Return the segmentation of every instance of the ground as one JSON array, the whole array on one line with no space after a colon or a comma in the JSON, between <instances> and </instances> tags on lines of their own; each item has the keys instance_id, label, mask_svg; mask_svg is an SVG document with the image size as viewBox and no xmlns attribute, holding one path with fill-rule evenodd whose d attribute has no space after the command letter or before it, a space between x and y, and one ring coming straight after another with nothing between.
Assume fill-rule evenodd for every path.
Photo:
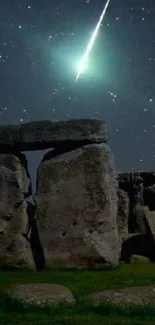
<instances>
[{"instance_id":1,"label":"ground","mask_svg":"<svg viewBox=\"0 0 155 325\"><path fill-rule=\"evenodd\" d=\"M93 270L78 271L74 270L70 271L64 270L56 270L40 272L6 272L0 272L0 325L74 325L142 325L144 324L151 325L155 324L155 306L141 306L123 307L122 305L118 306L106 302L96 306L93 306L82 302L82 298L87 294L112 289L117 289L136 286L153 285L155 284L155 264L147 263L138 263L140 264L126 265L122 265L118 268L110 271ZM73 293L77 301L76 306L63 306L41 308L32 306L24 306L19 302L4 295L3 290L4 290L11 285L21 283L46 283L55 283L67 286Z\"/></svg>"}]
</instances>

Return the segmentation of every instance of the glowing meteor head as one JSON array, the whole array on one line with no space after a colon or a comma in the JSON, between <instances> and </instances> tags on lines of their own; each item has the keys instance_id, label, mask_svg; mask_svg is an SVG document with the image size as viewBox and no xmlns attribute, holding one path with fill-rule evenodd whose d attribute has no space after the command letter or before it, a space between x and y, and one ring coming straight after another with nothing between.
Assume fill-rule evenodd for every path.
<instances>
[{"instance_id":1,"label":"glowing meteor head","mask_svg":"<svg viewBox=\"0 0 155 325\"><path fill-rule=\"evenodd\" d=\"M80 71L80 74L82 74L86 72L88 68L88 58L84 59L86 60L81 60L77 63L76 68L78 75L79 73Z\"/></svg>"}]
</instances>

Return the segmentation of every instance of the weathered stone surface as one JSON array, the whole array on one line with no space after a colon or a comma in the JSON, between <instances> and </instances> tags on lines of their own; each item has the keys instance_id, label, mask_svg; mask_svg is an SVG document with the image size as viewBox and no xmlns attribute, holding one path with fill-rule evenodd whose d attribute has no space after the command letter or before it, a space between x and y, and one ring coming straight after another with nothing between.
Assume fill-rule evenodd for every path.
<instances>
[{"instance_id":1,"label":"weathered stone surface","mask_svg":"<svg viewBox=\"0 0 155 325\"><path fill-rule=\"evenodd\" d=\"M28 177L27 172L22 162L17 156L10 154L0 154L0 189L1 193L0 202L0 218L6 219L7 220L13 217L16 213L18 207L24 202L24 198L30 193L30 180Z\"/></svg>"},{"instance_id":2,"label":"weathered stone surface","mask_svg":"<svg viewBox=\"0 0 155 325\"><path fill-rule=\"evenodd\" d=\"M37 121L24 124L16 125L9 125L0 127L0 152L5 152L9 150L18 151L26 151L46 149L64 145L64 143L71 144L76 142L78 144L85 143L85 144L94 142L97 143L106 142L110 138L108 128L106 124L102 121L97 119L76 119L78 120L60 121Z\"/></svg>"},{"instance_id":3,"label":"weathered stone surface","mask_svg":"<svg viewBox=\"0 0 155 325\"><path fill-rule=\"evenodd\" d=\"M47 153L39 167L37 181L37 190L35 199L36 203L36 218L40 239L44 253L46 267L80 267L95 266L112 267L118 264L118 232L116 219L117 211L117 177L112 155L109 147L105 144L94 144L85 146L69 152L60 153L59 151Z\"/></svg>"},{"instance_id":4,"label":"weathered stone surface","mask_svg":"<svg viewBox=\"0 0 155 325\"><path fill-rule=\"evenodd\" d=\"M145 217L146 222L148 227L148 232L151 234L149 235L153 238L154 244L155 242L155 211L150 211L149 208L144 206L143 209L144 209Z\"/></svg>"},{"instance_id":5,"label":"weathered stone surface","mask_svg":"<svg viewBox=\"0 0 155 325\"><path fill-rule=\"evenodd\" d=\"M122 254L128 260L129 255L134 254L144 255L154 261L155 259L155 199L155 171L153 170L148 172L126 173L119 173L118 176L119 190L124 190L128 194L129 200L129 207L128 230L128 235L123 234L122 239ZM126 213L126 207L122 205L122 209L124 214ZM117 222L119 228L120 219L121 219L118 214Z\"/></svg>"},{"instance_id":6,"label":"weathered stone surface","mask_svg":"<svg viewBox=\"0 0 155 325\"><path fill-rule=\"evenodd\" d=\"M128 193L120 189L118 189L118 207L117 218L117 222L119 237L119 259L121 255L121 248L123 239L128 233L129 212L129 198Z\"/></svg>"},{"instance_id":7,"label":"weathered stone surface","mask_svg":"<svg viewBox=\"0 0 155 325\"><path fill-rule=\"evenodd\" d=\"M134 305L146 305L148 304L155 305L155 287L153 286L142 286L140 287L132 287L119 290L112 290L94 293L90 294L85 297L84 298L85 301L90 302L96 304L98 304L104 301L109 301L118 304L125 305L123 304Z\"/></svg>"},{"instance_id":8,"label":"weathered stone surface","mask_svg":"<svg viewBox=\"0 0 155 325\"><path fill-rule=\"evenodd\" d=\"M26 197L30 196L32 193L31 183L27 165L27 161L25 155L19 152L20 153L14 154L10 153L6 154L0 154L0 168L1 170L0 175L3 175L3 169L6 176L7 175L8 176L3 177L8 185L5 186L10 186L11 190L16 189L16 191L20 191L21 194L23 198ZM1 183L2 185L2 180Z\"/></svg>"},{"instance_id":9,"label":"weathered stone surface","mask_svg":"<svg viewBox=\"0 0 155 325\"><path fill-rule=\"evenodd\" d=\"M0 190L1 194L0 199L0 268L17 268L23 268L27 267L34 268L34 264L31 252L30 245L26 238L28 234L29 227L29 223L27 211L27 204L24 199L30 191L30 181L28 177L27 172L23 164L23 160L20 160L19 157L15 156L11 154L6 155L0 154Z\"/></svg>"},{"instance_id":10,"label":"weathered stone surface","mask_svg":"<svg viewBox=\"0 0 155 325\"><path fill-rule=\"evenodd\" d=\"M26 238L22 235L18 233L19 234L13 234L12 236L11 234L9 238L4 237L5 243L3 240L3 252L1 249L0 260L0 267L4 269L4 270L15 269L23 270L30 269L34 270L36 269L35 265L31 248L29 243ZM4 256L3 254L4 251Z\"/></svg>"},{"instance_id":11,"label":"weathered stone surface","mask_svg":"<svg viewBox=\"0 0 155 325\"><path fill-rule=\"evenodd\" d=\"M120 189L118 189L118 205L117 222L118 226L119 236L123 236L123 235L128 233L128 228L129 210L129 198L128 193Z\"/></svg>"},{"instance_id":12,"label":"weathered stone surface","mask_svg":"<svg viewBox=\"0 0 155 325\"><path fill-rule=\"evenodd\" d=\"M136 205L134 210L135 214L135 219L137 226L137 233L144 233L149 235L151 236L155 243L155 211L150 211L148 207L148 206L141 205Z\"/></svg>"},{"instance_id":13,"label":"weathered stone surface","mask_svg":"<svg viewBox=\"0 0 155 325\"><path fill-rule=\"evenodd\" d=\"M143 205L136 204L135 206L134 204L133 211L132 226L134 233L144 234L148 234L150 233L146 216L146 214L148 211L148 207L147 207Z\"/></svg>"},{"instance_id":14,"label":"weathered stone surface","mask_svg":"<svg viewBox=\"0 0 155 325\"><path fill-rule=\"evenodd\" d=\"M143 215L142 208L139 206L144 206L144 205L148 206L150 210L154 210L155 206L153 196L153 190L155 182L155 171L151 171L149 172L145 172L123 173L119 173L118 176L119 189L121 189L127 192L129 197L129 214L128 229L129 233L142 233L146 232L144 231L145 225L143 221Z\"/></svg>"},{"instance_id":15,"label":"weathered stone surface","mask_svg":"<svg viewBox=\"0 0 155 325\"><path fill-rule=\"evenodd\" d=\"M66 287L62 285L56 284L42 283L34 284L30 283L32 284L28 284L18 285L12 286L8 292L10 295L23 302L23 303L27 303L35 305L42 305L40 306L47 305L53 305L61 303L70 303L75 304L75 299L71 291Z\"/></svg>"}]
</instances>

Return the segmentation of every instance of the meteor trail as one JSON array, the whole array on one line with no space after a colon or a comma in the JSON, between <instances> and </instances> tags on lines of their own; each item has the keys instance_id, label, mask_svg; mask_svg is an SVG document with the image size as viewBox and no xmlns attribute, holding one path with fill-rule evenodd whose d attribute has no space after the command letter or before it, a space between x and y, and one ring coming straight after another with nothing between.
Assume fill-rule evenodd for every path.
<instances>
[{"instance_id":1,"label":"meteor trail","mask_svg":"<svg viewBox=\"0 0 155 325\"><path fill-rule=\"evenodd\" d=\"M110 0L107 1L102 13L96 26L93 32L91 37L90 42L89 42L85 52L80 62L78 72L76 79L76 81L78 80L80 76L83 71L88 59L89 55L91 51L96 38L100 27L107 10L110 2Z\"/></svg>"}]
</instances>

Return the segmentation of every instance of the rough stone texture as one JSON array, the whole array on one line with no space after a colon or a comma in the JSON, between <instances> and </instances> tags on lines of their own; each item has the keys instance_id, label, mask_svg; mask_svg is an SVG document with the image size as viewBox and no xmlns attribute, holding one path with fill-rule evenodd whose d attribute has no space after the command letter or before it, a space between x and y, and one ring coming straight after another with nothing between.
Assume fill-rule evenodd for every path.
<instances>
[{"instance_id":1,"label":"rough stone texture","mask_svg":"<svg viewBox=\"0 0 155 325\"><path fill-rule=\"evenodd\" d=\"M109 301L118 304L125 305L123 304L134 305L146 305L148 304L155 305L155 287L153 286L145 286L143 287L132 287L119 290L112 290L94 293L90 294L85 297L84 298L85 301L90 302L96 304L98 304L104 301Z\"/></svg>"},{"instance_id":2,"label":"rough stone texture","mask_svg":"<svg viewBox=\"0 0 155 325\"><path fill-rule=\"evenodd\" d=\"M3 169L5 169L4 173L7 174L7 170L11 172L8 172L7 180L6 181L13 190L13 188L15 189L16 187L16 191L20 191L22 198L30 196L32 193L32 191L30 177L27 166L27 161L25 155L19 152L19 153L14 154L10 153L6 154L0 154L0 168L1 170L0 175L3 175Z\"/></svg>"},{"instance_id":3,"label":"rough stone texture","mask_svg":"<svg viewBox=\"0 0 155 325\"><path fill-rule=\"evenodd\" d=\"M144 177L143 173L139 172L135 173L119 173L118 176L119 189L123 190L126 192L127 192L129 199L129 208L128 225L128 229L129 233L135 233L137 232L135 228L135 221L133 213L134 206L137 204L144 204L143 197Z\"/></svg>"},{"instance_id":4,"label":"rough stone texture","mask_svg":"<svg viewBox=\"0 0 155 325\"><path fill-rule=\"evenodd\" d=\"M143 204L147 205L144 201L144 192L146 187L149 187L155 184L155 171L151 171L149 172L144 172L124 173L120 173L118 174L118 178L119 188L122 189L128 193L130 198L132 202L130 203L135 204Z\"/></svg>"},{"instance_id":5,"label":"rough stone texture","mask_svg":"<svg viewBox=\"0 0 155 325\"><path fill-rule=\"evenodd\" d=\"M36 268L34 262L32 251L30 245L28 241L23 235L19 234L13 234L8 238L7 239L5 235L5 244L3 241L3 251L1 251L0 259L0 265L4 270L15 269L23 270L30 269L35 270ZM3 254L4 251L4 256Z\"/></svg>"},{"instance_id":6,"label":"rough stone texture","mask_svg":"<svg viewBox=\"0 0 155 325\"><path fill-rule=\"evenodd\" d=\"M24 124L16 125L9 125L0 127L0 152L13 151L23 151L38 150L61 146L67 143L79 143L77 144L85 143L85 144L94 142L97 143L106 142L110 138L109 131L107 125L103 121L96 119L76 119L78 120L60 121L37 121Z\"/></svg>"},{"instance_id":7,"label":"rough stone texture","mask_svg":"<svg viewBox=\"0 0 155 325\"><path fill-rule=\"evenodd\" d=\"M150 233L146 216L146 214L148 211L148 207L147 207L143 205L136 204L133 208L133 223L134 231L135 233L144 234L148 234Z\"/></svg>"},{"instance_id":8,"label":"rough stone texture","mask_svg":"<svg viewBox=\"0 0 155 325\"><path fill-rule=\"evenodd\" d=\"M120 189L118 189L118 207L117 220L119 235L122 236L128 233L128 227L129 209L129 198L128 193Z\"/></svg>"},{"instance_id":9,"label":"rough stone texture","mask_svg":"<svg viewBox=\"0 0 155 325\"><path fill-rule=\"evenodd\" d=\"M26 238L28 233L29 227L29 223L27 211L27 204L24 199L30 191L30 181L27 172L23 163L23 155L19 155L22 159L14 155L10 154L4 155L0 153L0 194L1 192L0 201L0 268L23 268L27 267L34 268L34 264L32 255L30 245Z\"/></svg>"},{"instance_id":10,"label":"rough stone texture","mask_svg":"<svg viewBox=\"0 0 155 325\"><path fill-rule=\"evenodd\" d=\"M132 255L130 260L131 264L135 264L140 262L141 263L146 263L150 262L148 258L144 256L136 255Z\"/></svg>"},{"instance_id":11,"label":"rough stone texture","mask_svg":"<svg viewBox=\"0 0 155 325\"><path fill-rule=\"evenodd\" d=\"M155 171L151 171L149 172L145 172L125 173L118 173L118 178L119 188L127 192L131 201L132 206L133 205L136 204L149 205L145 202L144 193L148 189L148 191L154 192L153 191L153 187L151 186L155 184Z\"/></svg>"},{"instance_id":12,"label":"rough stone texture","mask_svg":"<svg viewBox=\"0 0 155 325\"><path fill-rule=\"evenodd\" d=\"M149 208L144 206L143 209L144 209L146 224L147 222L148 231L153 239L153 240L155 244L155 211L150 211Z\"/></svg>"},{"instance_id":13,"label":"rough stone texture","mask_svg":"<svg viewBox=\"0 0 155 325\"><path fill-rule=\"evenodd\" d=\"M142 190L143 186L143 175L140 171L138 174L138 172L136 173L119 173L118 176L119 187L133 196L135 203L143 203L143 199L140 194Z\"/></svg>"},{"instance_id":14,"label":"rough stone texture","mask_svg":"<svg viewBox=\"0 0 155 325\"><path fill-rule=\"evenodd\" d=\"M30 180L27 175L26 170L23 165L21 160L16 156L11 154L0 154L0 189L1 193L0 202L0 218L3 219L8 220L14 216L16 214L17 208L21 208L20 207L24 201L25 196L30 192L29 190L30 184Z\"/></svg>"},{"instance_id":15,"label":"rough stone texture","mask_svg":"<svg viewBox=\"0 0 155 325\"><path fill-rule=\"evenodd\" d=\"M119 200L121 203L120 192L122 190L126 192L129 198L129 205L128 228L128 234L123 234L122 238L122 242L121 259L125 258L125 261L129 261L132 254L144 255L153 261L155 260L155 199L155 171L148 172L124 173L119 173L118 176L119 191L118 192ZM122 204L122 210L121 214L126 214L126 206ZM120 228L120 221L121 219L118 213L117 220L119 230Z\"/></svg>"},{"instance_id":16,"label":"rough stone texture","mask_svg":"<svg viewBox=\"0 0 155 325\"><path fill-rule=\"evenodd\" d=\"M106 144L92 144L64 153L57 151L46 154L38 169L37 186L37 190L35 199L36 203L36 218L40 239L44 253L46 267L82 267L93 266L112 267L118 264L118 232L116 219L117 211L117 183L115 167L110 149Z\"/></svg>"},{"instance_id":17,"label":"rough stone texture","mask_svg":"<svg viewBox=\"0 0 155 325\"><path fill-rule=\"evenodd\" d=\"M62 285L56 284L42 283L38 283L40 284L28 284L18 285L12 286L8 292L10 295L23 302L23 303L27 303L37 305L42 305L40 306L47 305L53 305L61 303L71 303L75 304L75 299L71 291L66 287Z\"/></svg>"},{"instance_id":18,"label":"rough stone texture","mask_svg":"<svg viewBox=\"0 0 155 325\"><path fill-rule=\"evenodd\" d=\"M1 193L0 202L0 266L5 267L10 264L11 258L14 265L21 267L28 265L32 268L34 261L38 270L42 269L44 263L48 266L64 266L69 267L76 266L80 267L87 266L113 266L117 264L117 254L122 258L129 260L132 254L140 254L146 256L151 260L155 260L155 171L130 173L119 173L117 177L119 186L118 193L118 210L116 215L117 200L116 195L116 174L114 165L111 159L111 153L105 143L109 138L109 131L105 123L96 119L89 119L85 120L55 121L38 121L20 125L0 126L0 189ZM34 217L35 210L32 204L23 201L31 195L31 185L25 155L18 150L35 150L44 149L55 146L57 149L46 155L39 168L38 176L37 203L37 223ZM21 260L18 259L18 244L21 248Z\"/></svg>"},{"instance_id":19,"label":"rough stone texture","mask_svg":"<svg viewBox=\"0 0 155 325\"><path fill-rule=\"evenodd\" d=\"M135 208L135 224L137 224L137 234L138 232L142 234L142 233L150 235L154 242L155 244L155 211L150 211L148 207L148 206L141 205L136 205Z\"/></svg>"}]
</instances>

